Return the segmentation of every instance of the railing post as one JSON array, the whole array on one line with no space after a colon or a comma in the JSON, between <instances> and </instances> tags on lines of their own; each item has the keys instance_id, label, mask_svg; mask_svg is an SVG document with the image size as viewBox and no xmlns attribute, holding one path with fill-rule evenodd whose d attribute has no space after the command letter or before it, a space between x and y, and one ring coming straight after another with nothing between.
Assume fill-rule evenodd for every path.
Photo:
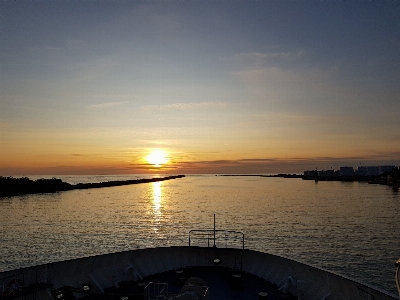
<instances>
[{"instance_id":1,"label":"railing post","mask_svg":"<svg viewBox=\"0 0 400 300\"><path fill-rule=\"evenodd\" d=\"M215 217L215 213L214 215L214 244L213 246L215 249L216 245L216 230Z\"/></svg>"},{"instance_id":2,"label":"railing post","mask_svg":"<svg viewBox=\"0 0 400 300\"><path fill-rule=\"evenodd\" d=\"M210 241L213 240L213 247L216 247L217 231L219 231L218 238L222 244L221 245L223 248L223 241L225 238L225 247L228 247L228 240L234 243L231 245L236 245L236 247L241 247L236 244L242 243L242 249L245 249L245 237L243 232L223 230L218 230L214 229L202 230L190 230L188 239L189 241L189 246L191 246L192 232L194 235L195 241L199 240L202 241L207 240L207 247L210 247ZM241 234L241 240L239 235L239 234Z\"/></svg>"}]
</instances>

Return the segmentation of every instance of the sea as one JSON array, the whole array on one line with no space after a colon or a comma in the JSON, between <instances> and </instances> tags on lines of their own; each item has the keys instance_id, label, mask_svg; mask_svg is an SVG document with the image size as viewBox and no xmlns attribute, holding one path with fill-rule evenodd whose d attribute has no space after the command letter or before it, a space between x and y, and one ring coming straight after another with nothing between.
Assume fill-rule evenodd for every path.
<instances>
[{"instance_id":1,"label":"sea","mask_svg":"<svg viewBox=\"0 0 400 300\"><path fill-rule=\"evenodd\" d=\"M183 178L165 181L114 187L0 198L0 271L69 259L139 248L188 244L188 232L193 229L213 229L215 214L216 228L243 232L245 237L245 247L286 257L332 271L397 294L395 282L395 263L400 257L400 193L389 186L368 184L364 182L312 181L293 178L246 176L188 175ZM72 184L158 177L155 175L113 176L36 176L31 179L56 177Z\"/></svg>"}]
</instances>

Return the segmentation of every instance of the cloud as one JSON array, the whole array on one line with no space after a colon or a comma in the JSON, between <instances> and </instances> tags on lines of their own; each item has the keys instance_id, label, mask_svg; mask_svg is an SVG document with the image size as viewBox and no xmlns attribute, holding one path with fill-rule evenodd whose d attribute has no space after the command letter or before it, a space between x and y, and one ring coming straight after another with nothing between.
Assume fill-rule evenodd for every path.
<instances>
[{"instance_id":1,"label":"cloud","mask_svg":"<svg viewBox=\"0 0 400 300\"><path fill-rule=\"evenodd\" d=\"M325 82L332 80L337 73L337 68L306 68L301 70L291 69L286 69L278 67L265 67L255 68L249 67L236 72L233 72L232 75L236 76L249 83L262 83L265 85L266 83L286 88L290 87L307 88L320 89L321 87L325 89L328 86ZM305 87L304 84L308 84Z\"/></svg>"},{"instance_id":2,"label":"cloud","mask_svg":"<svg viewBox=\"0 0 400 300\"><path fill-rule=\"evenodd\" d=\"M111 102L96 104L90 105L85 107L91 110L98 110L107 109L123 105L129 102L127 101L123 101L119 102Z\"/></svg>"},{"instance_id":3,"label":"cloud","mask_svg":"<svg viewBox=\"0 0 400 300\"><path fill-rule=\"evenodd\" d=\"M233 58L237 60L251 61L258 60L262 59L262 60L274 58L287 58L293 56L293 54L289 52L268 52L264 53L258 52L247 52L245 53L239 53L234 55Z\"/></svg>"},{"instance_id":4,"label":"cloud","mask_svg":"<svg viewBox=\"0 0 400 300\"><path fill-rule=\"evenodd\" d=\"M287 62L292 62L298 60L304 57L304 50L296 50L297 51L265 52L246 52L238 53L226 59L228 61L234 62L232 63L242 68L261 68L272 65L275 63L279 63L281 64Z\"/></svg>"},{"instance_id":5,"label":"cloud","mask_svg":"<svg viewBox=\"0 0 400 300\"><path fill-rule=\"evenodd\" d=\"M130 164L128 168L131 170L140 170L153 171L164 172L169 171L178 170L178 167L174 165L169 164L167 165L163 165L158 167L151 164Z\"/></svg>"},{"instance_id":6,"label":"cloud","mask_svg":"<svg viewBox=\"0 0 400 300\"><path fill-rule=\"evenodd\" d=\"M183 161L175 163L177 169L180 173L195 174L207 173L232 174L262 174L293 173L301 174L306 170L314 170L316 167L320 170L332 168L336 170L343 166L352 166L355 168L361 163L365 165L372 165L393 164L398 165L399 161L395 159L385 160L384 156L374 155L369 156L329 157L303 158L290 158L286 159L274 158L255 158L232 160L218 160L196 161ZM399 152L393 152L393 157L399 158Z\"/></svg>"},{"instance_id":7,"label":"cloud","mask_svg":"<svg viewBox=\"0 0 400 300\"><path fill-rule=\"evenodd\" d=\"M141 107L141 110L146 111L198 111L216 109L222 109L227 108L228 104L224 102L198 102L196 103L177 103L161 105L146 105Z\"/></svg>"}]
</instances>

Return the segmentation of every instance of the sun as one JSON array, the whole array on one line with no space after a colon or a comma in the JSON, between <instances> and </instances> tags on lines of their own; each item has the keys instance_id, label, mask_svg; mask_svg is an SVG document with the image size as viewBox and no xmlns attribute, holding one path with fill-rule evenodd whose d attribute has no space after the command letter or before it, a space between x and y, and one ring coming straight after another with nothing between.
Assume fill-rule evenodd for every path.
<instances>
[{"instance_id":1,"label":"sun","mask_svg":"<svg viewBox=\"0 0 400 300\"><path fill-rule=\"evenodd\" d=\"M155 166L155 167L159 167L165 164L169 161L168 155L166 151L162 149L154 149L146 158L147 162Z\"/></svg>"}]
</instances>

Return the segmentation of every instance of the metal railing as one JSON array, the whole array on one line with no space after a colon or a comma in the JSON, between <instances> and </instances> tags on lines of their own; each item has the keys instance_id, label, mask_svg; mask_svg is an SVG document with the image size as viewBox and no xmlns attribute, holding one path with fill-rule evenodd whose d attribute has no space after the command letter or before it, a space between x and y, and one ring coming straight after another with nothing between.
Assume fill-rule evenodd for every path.
<instances>
[{"instance_id":1,"label":"metal railing","mask_svg":"<svg viewBox=\"0 0 400 300\"><path fill-rule=\"evenodd\" d=\"M154 300L159 299L169 294L168 289L168 284L166 283L157 283L151 282L145 287L144 292L144 299L147 300Z\"/></svg>"},{"instance_id":2,"label":"metal railing","mask_svg":"<svg viewBox=\"0 0 400 300\"><path fill-rule=\"evenodd\" d=\"M226 248L237 248L238 245L240 245L240 248L244 249L244 233L236 231L224 230L217 230L193 230L189 231L189 246L197 245L202 246L206 243L208 247L219 247L223 246Z\"/></svg>"}]
</instances>

